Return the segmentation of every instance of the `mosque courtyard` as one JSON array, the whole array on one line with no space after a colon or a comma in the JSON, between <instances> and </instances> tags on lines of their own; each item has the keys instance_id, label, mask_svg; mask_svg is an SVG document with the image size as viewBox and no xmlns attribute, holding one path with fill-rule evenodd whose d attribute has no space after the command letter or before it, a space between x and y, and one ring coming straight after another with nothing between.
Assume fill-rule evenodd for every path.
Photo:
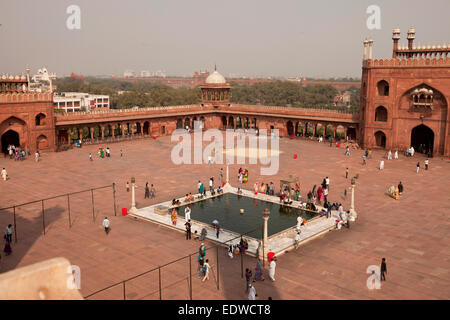
<instances>
[{"instance_id":1,"label":"mosque courtyard","mask_svg":"<svg viewBox=\"0 0 450 320\"><path fill-rule=\"evenodd\" d=\"M234 164L229 166L231 186L238 186L237 172L240 167L249 169L248 183L240 186L251 191L255 182L274 183L278 192L279 180L289 175L299 176L302 197L326 177L330 178L329 202L342 202L346 211L350 205L350 192L344 200L344 190L350 186L350 178L356 175L355 206L358 216L349 229L333 230L279 257L274 282L269 280L267 263L264 271L265 281L254 283L259 299L354 299L450 299L450 199L447 185L450 180L450 160L440 157L430 158L430 170L424 171L424 156L417 153L412 159L400 154L399 160L386 160L384 150L374 150L372 159L362 166L363 150L351 150L351 156L344 156L344 150L311 140L282 138L280 142L279 169L276 175L260 176L260 164ZM67 199L63 197L45 202L45 236L41 214L41 202L16 209L18 242L12 244L13 253L9 256L2 255L0 273L55 257L64 257L81 269L81 292L84 297L103 288L197 251L200 244L198 240L185 240L184 234L150 222L121 215L121 208L130 208L132 194L126 191L125 183L135 176L137 209L196 192L199 179L207 186L210 176L219 182L219 172L225 165L213 164L172 164L171 153L174 144L168 135L155 139L143 139L102 145L111 149L111 158L100 159L97 155L98 144L62 152L44 153L37 164L32 156L23 162L0 158L0 167L6 167L10 180L0 182L0 207L6 207L63 194L109 185L116 183L117 216L115 216L111 187L93 191L95 207L92 213L92 193L85 193L71 196L71 228L68 224ZM219 279L212 277L203 284L196 276L197 260L194 254L192 261L193 275L193 299L246 299L245 280L241 278L240 258L230 259L219 250ZM163 299L189 299L188 288L181 275L187 263L163 270ZM153 276L127 287L127 299L159 299L159 294L150 294L158 285L158 278ZM379 265L384 256L387 263L387 279L377 291L368 289L366 282L370 274L365 272L370 265ZM404 192L397 201L386 194L389 185L397 185L400 180L404 186ZM119 286L91 298L121 299L123 290ZM144 199L145 182L156 186L155 199ZM1 228L11 222L12 210L0 211ZM254 270L256 262L254 258L245 255L243 267ZM102 226L104 215L111 220L111 233L106 235ZM172 276L181 279L179 283L166 288ZM377 169L382 158L385 162L384 170ZM421 170L416 174L416 162L421 161ZM345 178L345 167L349 168L349 179ZM212 250L206 254L217 261ZM95 161L88 161L90 151ZM205 240L207 247L214 245Z\"/></svg>"}]
</instances>

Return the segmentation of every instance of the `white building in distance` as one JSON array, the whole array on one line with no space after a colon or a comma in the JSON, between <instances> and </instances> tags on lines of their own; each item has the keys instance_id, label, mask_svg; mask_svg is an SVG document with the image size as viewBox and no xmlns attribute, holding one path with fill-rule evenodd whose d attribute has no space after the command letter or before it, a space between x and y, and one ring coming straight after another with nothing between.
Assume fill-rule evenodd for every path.
<instances>
[{"instance_id":1,"label":"white building in distance","mask_svg":"<svg viewBox=\"0 0 450 320\"><path fill-rule=\"evenodd\" d=\"M105 110L110 109L110 97L107 95L97 95L85 93L73 92L65 92L61 93L55 93L53 96L53 106L57 109L63 110L66 112L88 111L99 110Z\"/></svg>"}]
</instances>

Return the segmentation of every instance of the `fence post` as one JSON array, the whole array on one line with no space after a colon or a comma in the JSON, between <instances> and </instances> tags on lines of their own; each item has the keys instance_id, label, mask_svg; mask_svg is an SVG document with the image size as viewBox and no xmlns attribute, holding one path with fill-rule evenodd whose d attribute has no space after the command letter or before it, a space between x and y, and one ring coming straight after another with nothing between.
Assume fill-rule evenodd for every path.
<instances>
[{"instance_id":1,"label":"fence post","mask_svg":"<svg viewBox=\"0 0 450 320\"><path fill-rule=\"evenodd\" d=\"M71 227L71 223L70 208L70 194L67 194L67 197L68 211L69 227L70 229Z\"/></svg>"},{"instance_id":2,"label":"fence post","mask_svg":"<svg viewBox=\"0 0 450 320\"><path fill-rule=\"evenodd\" d=\"M262 236L262 249L263 254L262 257L263 263L263 267L265 267L265 255L264 246L265 248L264 236ZM264 234L264 227L263 225L263 230L262 235Z\"/></svg>"},{"instance_id":3,"label":"fence post","mask_svg":"<svg viewBox=\"0 0 450 320\"><path fill-rule=\"evenodd\" d=\"M112 185L113 191L113 198L114 208L114 212L115 216L117 216L116 209L116 199L115 195L116 189L115 190L115 185L114 181Z\"/></svg>"},{"instance_id":4,"label":"fence post","mask_svg":"<svg viewBox=\"0 0 450 320\"><path fill-rule=\"evenodd\" d=\"M92 208L93 218L93 222L95 222L95 218L94 203L94 198L93 189L91 189L91 194Z\"/></svg>"},{"instance_id":5,"label":"fence post","mask_svg":"<svg viewBox=\"0 0 450 320\"><path fill-rule=\"evenodd\" d=\"M17 242L17 234L16 229L17 231L16 222L16 208L14 205L13 209L14 225L15 241L16 244Z\"/></svg>"},{"instance_id":6,"label":"fence post","mask_svg":"<svg viewBox=\"0 0 450 320\"><path fill-rule=\"evenodd\" d=\"M160 300L162 300L162 295L161 280L161 267L158 268L159 276L159 292Z\"/></svg>"},{"instance_id":7,"label":"fence post","mask_svg":"<svg viewBox=\"0 0 450 320\"><path fill-rule=\"evenodd\" d=\"M241 250L240 254L241 258L241 278L243 278L243 254Z\"/></svg>"},{"instance_id":8,"label":"fence post","mask_svg":"<svg viewBox=\"0 0 450 320\"><path fill-rule=\"evenodd\" d=\"M126 292L125 281L123 281L123 300L126 300Z\"/></svg>"},{"instance_id":9,"label":"fence post","mask_svg":"<svg viewBox=\"0 0 450 320\"><path fill-rule=\"evenodd\" d=\"M217 268L217 289L220 290L220 286L219 284L220 280L219 263L219 246L216 246L216 252Z\"/></svg>"},{"instance_id":10,"label":"fence post","mask_svg":"<svg viewBox=\"0 0 450 320\"><path fill-rule=\"evenodd\" d=\"M191 255L189 255L189 279L190 295L190 300L192 300L192 272L191 259Z\"/></svg>"},{"instance_id":11,"label":"fence post","mask_svg":"<svg viewBox=\"0 0 450 320\"><path fill-rule=\"evenodd\" d=\"M41 200L42 206L42 214L43 222L43 226L44 236L45 234L45 215L44 204L44 200Z\"/></svg>"}]
</instances>

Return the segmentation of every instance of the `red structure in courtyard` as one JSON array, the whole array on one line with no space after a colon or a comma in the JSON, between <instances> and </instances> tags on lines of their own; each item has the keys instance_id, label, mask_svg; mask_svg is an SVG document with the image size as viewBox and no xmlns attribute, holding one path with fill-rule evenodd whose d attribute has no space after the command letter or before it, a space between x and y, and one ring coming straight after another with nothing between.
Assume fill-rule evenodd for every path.
<instances>
[{"instance_id":1,"label":"red structure in courtyard","mask_svg":"<svg viewBox=\"0 0 450 320\"><path fill-rule=\"evenodd\" d=\"M414 46L415 32L414 28L409 29L407 35L407 45L399 47L400 29L396 28L393 32L393 53L391 59L372 59L373 41L364 40L364 54L362 72L360 123L360 144L366 148L382 147L380 148L404 150L411 146L418 150L421 144L425 153L450 155L450 114L448 110L450 94L450 61L447 56L450 51L450 47L445 44L441 46Z\"/></svg>"}]
</instances>

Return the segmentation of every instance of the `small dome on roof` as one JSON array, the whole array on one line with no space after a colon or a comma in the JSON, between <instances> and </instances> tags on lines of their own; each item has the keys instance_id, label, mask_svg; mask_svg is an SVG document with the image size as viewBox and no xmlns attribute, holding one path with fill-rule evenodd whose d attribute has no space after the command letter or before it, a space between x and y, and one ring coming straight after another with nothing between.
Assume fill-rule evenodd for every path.
<instances>
[{"instance_id":1,"label":"small dome on roof","mask_svg":"<svg viewBox=\"0 0 450 320\"><path fill-rule=\"evenodd\" d=\"M210 84L225 84L226 82L225 78L216 70L206 78L205 83Z\"/></svg>"}]
</instances>

